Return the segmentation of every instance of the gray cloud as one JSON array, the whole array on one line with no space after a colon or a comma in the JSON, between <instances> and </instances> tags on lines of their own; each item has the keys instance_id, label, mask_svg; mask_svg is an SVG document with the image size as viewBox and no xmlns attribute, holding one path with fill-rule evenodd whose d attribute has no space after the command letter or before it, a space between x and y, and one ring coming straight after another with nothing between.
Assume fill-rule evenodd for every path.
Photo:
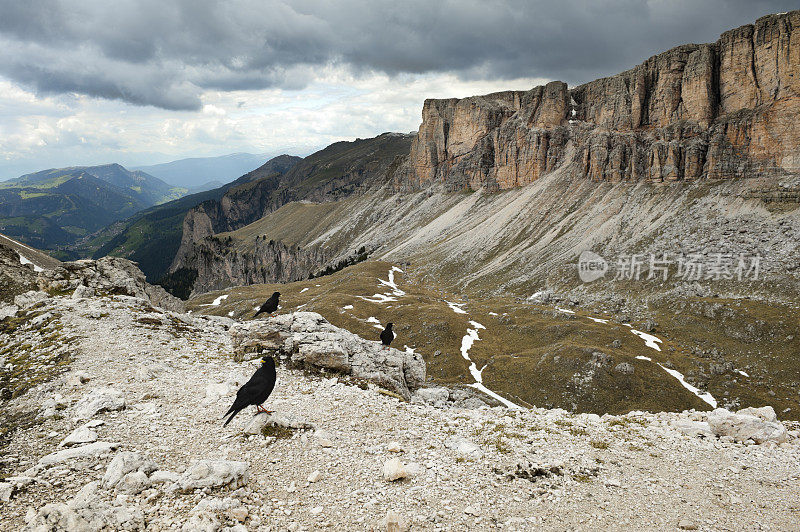
<instances>
[{"instance_id":1,"label":"gray cloud","mask_svg":"<svg viewBox=\"0 0 800 532\"><path fill-rule=\"evenodd\" d=\"M455 73L463 79L506 79L524 77L561 79L574 84L621 71L664 49L687 42L713 42L721 31L754 21L760 15L796 8L796 1L774 0L447 0L443 1L323 0L269 1L246 0L111 1L87 0L0 0L0 75L47 94L76 93L175 110L198 109L203 90L261 89L269 87L302 88L321 66L337 65L357 73Z\"/></svg>"}]
</instances>

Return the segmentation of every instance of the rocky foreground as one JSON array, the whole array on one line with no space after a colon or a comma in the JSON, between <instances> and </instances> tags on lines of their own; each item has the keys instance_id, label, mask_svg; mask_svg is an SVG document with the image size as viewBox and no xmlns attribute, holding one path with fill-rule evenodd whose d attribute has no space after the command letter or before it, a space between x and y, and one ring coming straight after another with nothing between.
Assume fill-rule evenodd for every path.
<instances>
[{"instance_id":1,"label":"rocky foreground","mask_svg":"<svg viewBox=\"0 0 800 532\"><path fill-rule=\"evenodd\" d=\"M31 372L37 371L37 353L67 353L69 369L2 404L10 412L34 414L12 436L2 456L0 529L9 530L402 530L550 529L559 530L633 529L796 530L800 516L800 437L776 420L770 408L739 412L631 413L625 416L574 415L561 410L488 408L470 400L451 401L456 392L424 386L424 367L415 356L394 350L381 354L378 346L332 326L311 312L280 316L255 324L160 310L145 299L127 296L85 297L87 289L72 296L20 298L14 333L0 336L1 343L31 350ZM243 412L225 429L220 420L240 385L250 376L262 352L281 358L276 389L266 406L276 412L270 416ZM348 375L312 373L299 368L331 366ZM2 366L21 363L5 354Z\"/></svg>"}]
</instances>

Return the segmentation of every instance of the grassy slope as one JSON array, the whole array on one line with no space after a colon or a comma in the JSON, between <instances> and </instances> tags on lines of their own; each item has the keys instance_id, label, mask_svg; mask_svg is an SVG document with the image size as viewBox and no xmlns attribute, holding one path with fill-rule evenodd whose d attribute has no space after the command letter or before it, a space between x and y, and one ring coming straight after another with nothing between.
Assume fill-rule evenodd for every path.
<instances>
[{"instance_id":1,"label":"grassy slope","mask_svg":"<svg viewBox=\"0 0 800 532\"><path fill-rule=\"evenodd\" d=\"M733 371L711 375L708 368L714 357L695 353L697 345L709 345L708 324L687 308L680 319L660 321L655 335L664 341L661 353L649 348L623 324L612 321L607 324L593 322L582 313L568 316L549 307L511 298L471 298L463 305L468 315L455 314L443 301L458 299L429 281L417 278L414 268L408 267L394 278L407 295L384 305L356 298L388 291L376 279L386 279L391 263L368 261L326 277L283 285L257 285L226 290L231 295L218 306L206 306L223 292L205 294L189 301L189 307L198 312L226 315L232 311L238 319L250 319L254 308L275 290L282 292L282 312L299 309L319 312L334 324L376 341L379 330L365 320L371 316L383 323L395 321L396 347L412 346L427 359L429 374L436 382L452 385L473 383L466 361L460 355L461 341L472 319L485 326L469 353L479 368L488 363L483 375L485 385L516 402L598 413L649 410L709 409L708 405L681 386L655 363L670 364L693 383L706 385L722 406L727 401L739 406L772 404L778 412L792 408L780 417L795 420L799 417L797 385L800 328L797 309L777 309L737 302L743 313L730 326L744 327L752 321L769 319L776 331L795 338L782 344L763 344L760 355L753 351L753 342L729 337L718 345L736 369L744 369L752 376L748 379ZM613 371L614 366L625 361L636 369L632 376ZM596 351L609 356L612 360L600 365L591 362ZM637 354L651 357L653 362L636 359ZM731 302L714 302L727 307ZM620 347L610 347L616 339ZM594 317L607 317L595 312Z\"/></svg>"}]
</instances>

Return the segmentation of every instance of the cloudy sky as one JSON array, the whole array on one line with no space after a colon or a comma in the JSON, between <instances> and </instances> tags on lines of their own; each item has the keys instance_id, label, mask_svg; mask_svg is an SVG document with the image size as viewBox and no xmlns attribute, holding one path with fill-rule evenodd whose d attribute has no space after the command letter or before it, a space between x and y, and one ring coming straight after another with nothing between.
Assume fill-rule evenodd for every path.
<instances>
[{"instance_id":1,"label":"cloudy sky","mask_svg":"<svg viewBox=\"0 0 800 532\"><path fill-rule=\"evenodd\" d=\"M335 0L114 0L0 0L0 180L47 167L118 162L126 165L153 164L184 157L220 155L235 152L304 154L335 141L373 136L385 131L413 131L419 126L422 101L428 97L459 97L506 89L526 89L555 78L576 84L629 68L656 53L685 42L713 42L723 30L751 22L761 15L797 8L796 0Z\"/></svg>"}]
</instances>

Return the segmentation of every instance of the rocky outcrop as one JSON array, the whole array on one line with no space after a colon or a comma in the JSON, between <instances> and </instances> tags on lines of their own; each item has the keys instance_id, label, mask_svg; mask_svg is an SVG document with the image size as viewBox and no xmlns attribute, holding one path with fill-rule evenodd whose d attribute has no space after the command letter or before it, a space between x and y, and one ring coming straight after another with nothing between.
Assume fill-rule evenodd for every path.
<instances>
[{"instance_id":1,"label":"rocky outcrop","mask_svg":"<svg viewBox=\"0 0 800 532\"><path fill-rule=\"evenodd\" d=\"M283 283L305 279L327 261L328 257L321 249L305 249L295 246L290 246L278 241L257 238L251 248L238 249L229 238L209 237L193 243L183 257L181 263L181 267L197 271L197 276L193 286L193 293L197 294L232 286L279 282Z\"/></svg>"},{"instance_id":2,"label":"rocky outcrop","mask_svg":"<svg viewBox=\"0 0 800 532\"><path fill-rule=\"evenodd\" d=\"M114 257L104 257L97 260L81 260L63 263L60 267L40 272L37 281L39 289L52 292L78 291L81 286L87 287L98 293L102 293L133 296L147 300L153 305L169 310L183 311L183 302L169 294L161 287L148 284L143 273L130 260ZM84 288L79 292L88 293Z\"/></svg>"},{"instance_id":3,"label":"rocky outcrop","mask_svg":"<svg viewBox=\"0 0 800 532\"><path fill-rule=\"evenodd\" d=\"M377 342L370 342L346 330L333 326L318 314L310 312L297 312L267 319L240 323L231 329L235 354L240 359L267 354L287 358L293 364L312 369L331 370L374 382L408 399L412 398L410 393L424 384L426 376L426 365L420 354L403 352L392 348L385 349Z\"/></svg>"},{"instance_id":4,"label":"rocky outcrop","mask_svg":"<svg viewBox=\"0 0 800 532\"><path fill-rule=\"evenodd\" d=\"M800 170L800 11L760 18L756 23L724 33L715 44L683 45L653 57L633 69L570 89L560 81L526 91L510 91L462 99L426 100L422 115L423 121L404 167L395 176L394 186L401 191L443 181L450 189L473 188L504 189L524 185L562 166L594 181L647 181L658 182L782 175Z\"/></svg>"}]
</instances>

